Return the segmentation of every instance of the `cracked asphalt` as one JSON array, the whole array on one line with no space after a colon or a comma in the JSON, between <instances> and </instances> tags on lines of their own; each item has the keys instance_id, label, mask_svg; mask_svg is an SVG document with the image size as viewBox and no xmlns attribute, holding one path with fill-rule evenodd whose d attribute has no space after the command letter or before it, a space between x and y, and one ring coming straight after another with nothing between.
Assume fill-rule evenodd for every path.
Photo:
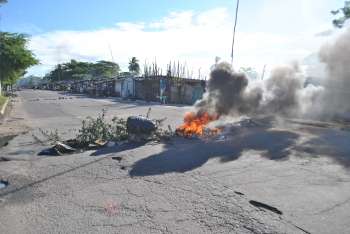
<instances>
[{"instance_id":1,"label":"cracked asphalt","mask_svg":"<svg viewBox=\"0 0 350 234\"><path fill-rule=\"evenodd\" d=\"M182 122L183 114L192 108L184 106L167 106L105 98L95 99L49 91L22 90L12 102L12 109L0 124L0 136L18 135L0 149L0 180L9 181L9 186L0 190L0 233L350 233L350 177L349 170L350 134L348 126L336 124L331 125L287 123L278 127L246 128L234 129L223 139L212 140L186 139L176 138L168 143L150 143L143 145L116 146L96 151L89 151L69 156L49 157L37 156L38 152L50 145L41 132L58 130L65 139L73 137L85 117L98 115L102 109L107 109L107 117L145 114L150 106L153 119L167 117L166 124L174 128ZM283 214L278 214L270 209L254 206L252 200L257 201L277 209Z\"/></svg>"}]
</instances>

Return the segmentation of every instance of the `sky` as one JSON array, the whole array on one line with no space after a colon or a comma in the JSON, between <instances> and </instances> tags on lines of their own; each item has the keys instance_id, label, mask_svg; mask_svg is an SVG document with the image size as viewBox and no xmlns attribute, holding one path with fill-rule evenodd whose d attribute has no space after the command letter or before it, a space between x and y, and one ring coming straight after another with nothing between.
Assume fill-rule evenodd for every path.
<instances>
[{"instance_id":1,"label":"sky","mask_svg":"<svg viewBox=\"0 0 350 234\"><path fill-rule=\"evenodd\" d=\"M0 30L25 33L31 36L28 46L40 60L40 65L31 68L28 73L41 76L48 72L58 63L62 63L74 59L91 62L102 60L109 60L119 63L123 70L127 70L128 61L133 55L138 58L142 66L155 61L164 68L169 61L179 61L187 66L191 75L196 76L208 74L211 66L215 61L215 57L219 57L223 60L230 61L230 57L236 0L99 0L62 0L58 1L40 0L10 0L0 8ZM344 0L241 0L239 11L233 64L236 69L240 67L253 67L259 72L266 65L269 69L276 65L295 61L301 61L317 52L320 46L330 40L336 32L331 23L333 17L329 11L343 7Z\"/></svg>"}]
</instances>

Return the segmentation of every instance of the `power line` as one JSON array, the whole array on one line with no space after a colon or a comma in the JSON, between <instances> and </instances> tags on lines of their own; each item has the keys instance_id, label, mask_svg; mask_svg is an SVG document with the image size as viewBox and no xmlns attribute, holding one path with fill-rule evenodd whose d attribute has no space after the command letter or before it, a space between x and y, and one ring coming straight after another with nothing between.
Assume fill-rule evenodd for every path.
<instances>
[{"instance_id":1,"label":"power line","mask_svg":"<svg viewBox=\"0 0 350 234\"><path fill-rule=\"evenodd\" d=\"M233 36L232 44L231 55L231 63L233 66L233 56L234 50L235 38L237 23L238 16L239 4L239 0L237 0L236 10L235 19L234 27Z\"/></svg>"}]
</instances>

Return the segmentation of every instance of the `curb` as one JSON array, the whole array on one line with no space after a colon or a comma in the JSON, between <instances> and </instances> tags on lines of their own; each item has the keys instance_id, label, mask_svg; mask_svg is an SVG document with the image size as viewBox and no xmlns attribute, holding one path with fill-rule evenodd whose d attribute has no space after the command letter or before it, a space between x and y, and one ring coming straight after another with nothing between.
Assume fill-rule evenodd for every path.
<instances>
[{"instance_id":1,"label":"curb","mask_svg":"<svg viewBox=\"0 0 350 234\"><path fill-rule=\"evenodd\" d=\"M5 112L10 98L7 98L7 99L3 105L1 109L0 114L1 115L3 116Z\"/></svg>"}]
</instances>

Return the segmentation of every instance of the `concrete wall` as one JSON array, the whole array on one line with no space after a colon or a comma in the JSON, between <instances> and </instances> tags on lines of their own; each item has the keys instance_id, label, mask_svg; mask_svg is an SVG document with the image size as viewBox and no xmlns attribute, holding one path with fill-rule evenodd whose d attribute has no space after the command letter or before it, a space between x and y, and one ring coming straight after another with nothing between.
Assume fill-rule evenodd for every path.
<instances>
[{"instance_id":1,"label":"concrete wall","mask_svg":"<svg viewBox=\"0 0 350 234\"><path fill-rule=\"evenodd\" d=\"M75 92L84 93L94 96L114 96L126 98L135 97L142 100L149 101L161 101L165 103L182 104L186 104L193 105L197 100L201 99L205 90L205 82L199 80L183 79L171 78L164 76L159 76L155 77L141 78L125 77L117 79L95 80L89 80L73 83L71 91ZM59 84L54 84L52 88L61 88Z\"/></svg>"},{"instance_id":2,"label":"concrete wall","mask_svg":"<svg viewBox=\"0 0 350 234\"><path fill-rule=\"evenodd\" d=\"M136 98L141 99L147 101L159 101L160 90L159 81L160 80L150 79L145 79L141 80L136 80L135 83L135 94Z\"/></svg>"},{"instance_id":3,"label":"concrete wall","mask_svg":"<svg viewBox=\"0 0 350 234\"><path fill-rule=\"evenodd\" d=\"M114 86L114 90L115 94L117 97L121 97L122 89L122 82L124 81L120 80L115 80Z\"/></svg>"}]
</instances>

